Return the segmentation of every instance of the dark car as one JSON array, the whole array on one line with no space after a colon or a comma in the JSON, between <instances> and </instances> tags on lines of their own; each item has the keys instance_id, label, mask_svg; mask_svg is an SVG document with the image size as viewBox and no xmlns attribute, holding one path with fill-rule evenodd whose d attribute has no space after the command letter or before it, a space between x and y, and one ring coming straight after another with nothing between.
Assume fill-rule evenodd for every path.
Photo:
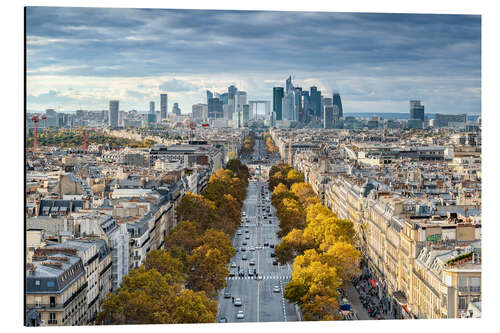
<instances>
[{"instance_id":1,"label":"dark car","mask_svg":"<svg viewBox=\"0 0 500 333\"><path fill-rule=\"evenodd\" d=\"M230 271L229 274L230 277L234 277L235 275L234 271Z\"/></svg>"},{"instance_id":2,"label":"dark car","mask_svg":"<svg viewBox=\"0 0 500 333\"><path fill-rule=\"evenodd\" d=\"M269 243L266 242L265 244L264 242L264 246L269 246Z\"/></svg>"},{"instance_id":3,"label":"dark car","mask_svg":"<svg viewBox=\"0 0 500 333\"><path fill-rule=\"evenodd\" d=\"M274 265L278 265L278 261L276 260L274 260L272 264Z\"/></svg>"},{"instance_id":4,"label":"dark car","mask_svg":"<svg viewBox=\"0 0 500 333\"><path fill-rule=\"evenodd\" d=\"M274 258L275 257L275 253L273 252L269 255Z\"/></svg>"},{"instance_id":5,"label":"dark car","mask_svg":"<svg viewBox=\"0 0 500 333\"><path fill-rule=\"evenodd\" d=\"M247 242L241 242L243 243L241 244L246 246L247 244Z\"/></svg>"},{"instance_id":6,"label":"dark car","mask_svg":"<svg viewBox=\"0 0 500 333\"><path fill-rule=\"evenodd\" d=\"M269 246L270 248L274 248L274 244L270 244Z\"/></svg>"},{"instance_id":7,"label":"dark car","mask_svg":"<svg viewBox=\"0 0 500 333\"><path fill-rule=\"evenodd\" d=\"M221 323L227 323L228 322L226 317L220 317L218 322Z\"/></svg>"}]
</instances>

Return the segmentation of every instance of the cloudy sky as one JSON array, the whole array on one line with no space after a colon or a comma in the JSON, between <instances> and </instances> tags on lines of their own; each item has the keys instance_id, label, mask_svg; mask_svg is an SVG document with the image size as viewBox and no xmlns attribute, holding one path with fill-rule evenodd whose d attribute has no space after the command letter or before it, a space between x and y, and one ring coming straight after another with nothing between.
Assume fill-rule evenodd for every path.
<instances>
[{"instance_id":1,"label":"cloudy sky","mask_svg":"<svg viewBox=\"0 0 500 333\"><path fill-rule=\"evenodd\" d=\"M480 114L481 107L481 17L469 15L363 14L343 13L166 10L85 8L28 7L27 12L27 110L54 108L61 110L88 109L93 110L107 109L109 99L119 99L121 110L147 110L152 99L159 110L159 93L169 93L169 113L174 102L178 102L184 114L190 112L192 104L206 101L206 89L223 93L231 83L248 92L248 99L272 100L272 86L283 86L288 74L293 76L294 85L306 88L315 85L330 97L333 90L340 92L345 112L408 112L410 99L421 99L427 112Z\"/></svg>"}]
</instances>

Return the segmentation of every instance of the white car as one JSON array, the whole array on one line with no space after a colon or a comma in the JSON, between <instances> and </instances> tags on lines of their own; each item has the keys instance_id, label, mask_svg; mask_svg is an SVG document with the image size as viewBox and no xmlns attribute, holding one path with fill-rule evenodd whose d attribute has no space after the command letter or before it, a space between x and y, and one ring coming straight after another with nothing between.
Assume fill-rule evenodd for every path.
<instances>
[{"instance_id":1,"label":"white car","mask_svg":"<svg viewBox=\"0 0 500 333\"><path fill-rule=\"evenodd\" d=\"M244 319L244 312L241 310L239 310L236 316L237 319Z\"/></svg>"},{"instance_id":2,"label":"white car","mask_svg":"<svg viewBox=\"0 0 500 333\"><path fill-rule=\"evenodd\" d=\"M255 247L250 247L249 251L250 250L251 251L255 251Z\"/></svg>"},{"instance_id":3,"label":"white car","mask_svg":"<svg viewBox=\"0 0 500 333\"><path fill-rule=\"evenodd\" d=\"M277 285L273 287L273 292L278 293L281 291L280 286Z\"/></svg>"}]
</instances>

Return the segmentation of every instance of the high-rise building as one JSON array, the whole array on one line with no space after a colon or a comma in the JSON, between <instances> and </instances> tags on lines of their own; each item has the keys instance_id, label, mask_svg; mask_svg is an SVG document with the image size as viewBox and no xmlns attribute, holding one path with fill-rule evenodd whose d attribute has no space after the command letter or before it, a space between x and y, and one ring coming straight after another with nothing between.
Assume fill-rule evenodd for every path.
<instances>
[{"instance_id":1,"label":"high-rise building","mask_svg":"<svg viewBox=\"0 0 500 333\"><path fill-rule=\"evenodd\" d=\"M273 112L274 112L276 116L276 120L282 120L284 91L284 87L273 87Z\"/></svg>"},{"instance_id":2,"label":"high-rise building","mask_svg":"<svg viewBox=\"0 0 500 333\"><path fill-rule=\"evenodd\" d=\"M243 108L243 105L247 104L247 93L243 91L237 91L235 96L236 102L236 108Z\"/></svg>"},{"instance_id":3,"label":"high-rise building","mask_svg":"<svg viewBox=\"0 0 500 333\"><path fill-rule=\"evenodd\" d=\"M317 90L317 87L313 86L311 87L310 88L310 96L311 108L313 115L314 116L319 119L322 119L322 107L321 109L322 100L321 91Z\"/></svg>"},{"instance_id":4,"label":"high-rise building","mask_svg":"<svg viewBox=\"0 0 500 333\"><path fill-rule=\"evenodd\" d=\"M109 105L109 110L108 117L109 125L111 128L115 128L118 127L118 121L119 105L119 101L117 100L110 100Z\"/></svg>"},{"instance_id":5,"label":"high-rise building","mask_svg":"<svg viewBox=\"0 0 500 333\"><path fill-rule=\"evenodd\" d=\"M207 98L207 106L208 104L209 99L213 98L214 97L212 92L208 90L206 90Z\"/></svg>"},{"instance_id":6,"label":"high-rise building","mask_svg":"<svg viewBox=\"0 0 500 333\"><path fill-rule=\"evenodd\" d=\"M234 98L234 97L236 94L237 90L236 86L232 85L228 87L228 98Z\"/></svg>"},{"instance_id":7,"label":"high-rise building","mask_svg":"<svg viewBox=\"0 0 500 333\"><path fill-rule=\"evenodd\" d=\"M333 127L334 110L333 99L331 98L325 98L324 101L323 122L323 128L328 129L334 128Z\"/></svg>"},{"instance_id":8,"label":"high-rise building","mask_svg":"<svg viewBox=\"0 0 500 333\"><path fill-rule=\"evenodd\" d=\"M155 112L155 103L154 101L150 101L150 109L149 113L152 114L156 113Z\"/></svg>"},{"instance_id":9,"label":"high-rise building","mask_svg":"<svg viewBox=\"0 0 500 333\"><path fill-rule=\"evenodd\" d=\"M250 105L248 104L244 104L243 107L243 124L245 127L248 121L249 121L250 109Z\"/></svg>"},{"instance_id":10,"label":"high-rise building","mask_svg":"<svg viewBox=\"0 0 500 333\"><path fill-rule=\"evenodd\" d=\"M160 114L161 120L167 119L168 100L168 94L162 94L160 95L161 99L161 107Z\"/></svg>"},{"instance_id":11,"label":"high-rise building","mask_svg":"<svg viewBox=\"0 0 500 333\"><path fill-rule=\"evenodd\" d=\"M434 123L434 127L438 128L439 127L465 127L465 126L467 122L467 115L465 114L450 115L448 114L441 114L437 113L435 116Z\"/></svg>"},{"instance_id":12,"label":"high-rise building","mask_svg":"<svg viewBox=\"0 0 500 333\"><path fill-rule=\"evenodd\" d=\"M232 109L233 105L231 104L223 104L223 118L226 120L232 120L232 114L233 116Z\"/></svg>"},{"instance_id":13,"label":"high-rise building","mask_svg":"<svg viewBox=\"0 0 500 333\"><path fill-rule=\"evenodd\" d=\"M292 80L291 76L289 76L286 81L286 88L285 93L287 94L291 93L294 88L292 82Z\"/></svg>"},{"instance_id":14,"label":"high-rise building","mask_svg":"<svg viewBox=\"0 0 500 333\"><path fill-rule=\"evenodd\" d=\"M339 113L339 117L343 117L343 111L342 104L340 96L341 95L337 92L333 92L333 105L336 105L338 108Z\"/></svg>"},{"instance_id":15,"label":"high-rise building","mask_svg":"<svg viewBox=\"0 0 500 333\"><path fill-rule=\"evenodd\" d=\"M283 120L297 120L296 117L296 108L295 89L292 83L292 80L290 75L286 81L286 85L285 96L283 102Z\"/></svg>"},{"instance_id":16,"label":"high-rise building","mask_svg":"<svg viewBox=\"0 0 500 333\"><path fill-rule=\"evenodd\" d=\"M310 100L309 91L302 91L302 103L303 105L301 114L299 114L299 121L303 122L307 122L309 120L311 113L311 104Z\"/></svg>"},{"instance_id":17,"label":"high-rise building","mask_svg":"<svg viewBox=\"0 0 500 333\"><path fill-rule=\"evenodd\" d=\"M195 121L204 121L206 120L205 116L205 112L204 112L207 107L207 105L205 104L200 104L202 103L198 104L192 105L192 116Z\"/></svg>"},{"instance_id":18,"label":"high-rise building","mask_svg":"<svg viewBox=\"0 0 500 333\"><path fill-rule=\"evenodd\" d=\"M176 115L176 116L180 116L181 114L181 110L178 105L178 103L174 103L172 110L172 113Z\"/></svg>"},{"instance_id":19,"label":"high-rise building","mask_svg":"<svg viewBox=\"0 0 500 333\"><path fill-rule=\"evenodd\" d=\"M223 104L228 104L228 93L224 93L220 95L220 99L222 100Z\"/></svg>"},{"instance_id":20,"label":"high-rise building","mask_svg":"<svg viewBox=\"0 0 500 333\"><path fill-rule=\"evenodd\" d=\"M222 119L223 117L223 107L222 109L223 104L221 100L218 98L210 98L208 101L208 118L211 119Z\"/></svg>"},{"instance_id":21,"label":"high-rise building","mask_svg":"<svg viewBox=\"0 0 500 333\"><path fill-rule=\"evenodd\" d=\"M424 114L424 107L419 100L411 100L410 103L410 119L419 119L422 121L426 120L425 119Z\"/></svg>"},{"instance_id":22,"label":"high-rise building","mask_svg":"<svg viewBox=\"0 0 500 333\"><path fill-rule=\"evenodd\" d=\"M294 120L299 120L303 111L302 91L302 88L300 87L295 87L295 103L294 116Z\"/></svg>"},{"instance_id":23,"label":"high-rise building","mask_svg":"<svg viewBox=\"0 0 500 333\"><path fill-rule=\"evenodd\" d=\"M283 100L283 120L295 120L294 118L295 104L295 99L293 90L291 90L290 93L286 94Z\"/></svg>"}]
</instances>

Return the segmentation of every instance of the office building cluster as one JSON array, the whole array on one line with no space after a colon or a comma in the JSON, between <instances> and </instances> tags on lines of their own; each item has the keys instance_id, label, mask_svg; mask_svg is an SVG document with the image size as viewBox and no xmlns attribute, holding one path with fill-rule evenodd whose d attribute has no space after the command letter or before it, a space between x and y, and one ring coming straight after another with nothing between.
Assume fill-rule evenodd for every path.
<instances>
[{"instance_id":1,"label":"office building cluster","mask_svg":"<svg viewBox=\"0 0 500 333\"><path fill-rule=\"evenodd\" d=\"M282 128L297 127L297 128L309 125L313 127L330 129L335 128L341 128L342 125L341 120L343 117L343 109L339 92L333 92L332 97L323 97L321 91L314 86L310 87L309 91L304 90L300 87L294 87L291 76L289 76L285 83L285 88L281 87L273 87L273 112L272 117L274 126Z\"/></svg>"},{"instance_id":2,"label":"office building cluster","mask_svg":"<svg viewBox=\"0 0 500 333\"><path fill-rule=\"evenodd\" d=\"M270 101L248 100L247 92L238 90L236 86L232 85L227 88L227 92L221 94L213 92L209 90L206 91L206 104L199 104L193 105L193 109L192 116L194 121L199 121L208 123L211 127L221 128L226 127L237 128L248 127L260 122L261 125L268 124L270 113ZM259 113L258 110L259 105L264 106L264 113Z\"/></svg>"},{"instance_id":3,"label":"office building cluster","mask_svg":"<svg viewBox=\"0 0 500 333\"><path fill-rule=\"evenodd\" d=\"M362 130L296 130L274 129L270 133L279 148L281 159L303 173L306 181L312 185L322 202L340 217L353 221L356 232L356 246L361 252L363 260L363 272L367 275L378 300L396 318L459 318L480 316L482 291L481 278L481 132L457 128L426 129L418 133L401 129L368 129ZM415 119L423 119L423 108L416 102L413 107Z\"/></svg>"}]
</instances>

